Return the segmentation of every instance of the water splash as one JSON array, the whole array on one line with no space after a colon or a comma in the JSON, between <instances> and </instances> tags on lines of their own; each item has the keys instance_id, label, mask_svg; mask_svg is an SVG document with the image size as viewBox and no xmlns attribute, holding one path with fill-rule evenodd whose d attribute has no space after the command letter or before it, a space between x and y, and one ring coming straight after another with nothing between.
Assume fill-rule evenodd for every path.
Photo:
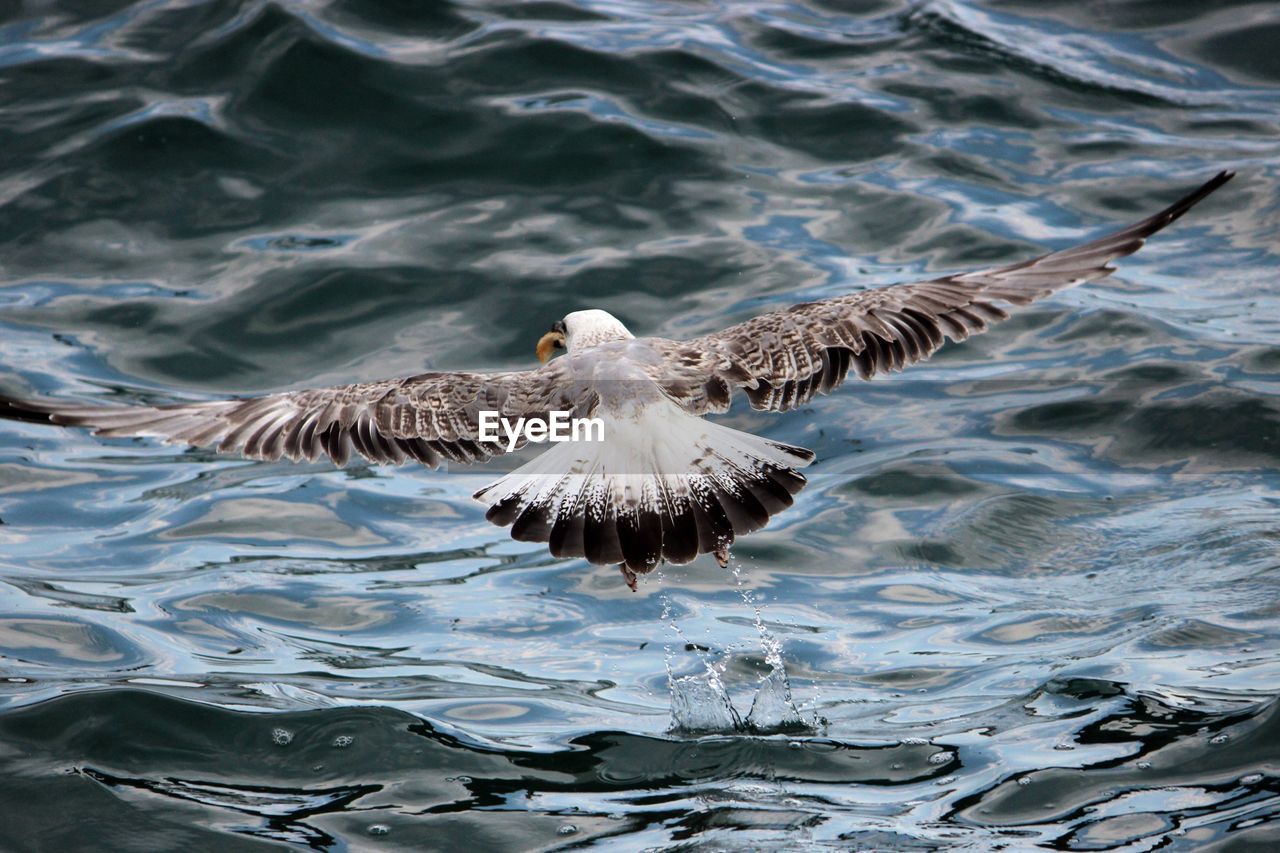
<instances>
[{"instance_id":1,"label":"water splash","mask_svg":"<svg viewBox=\"0 0 1280 853\"><path fill-rule=\"evenodd\" d=\"M697 675L670 678L671 698L671 722L668 731L673 733L690 734L701 734L742 732L747 730L722 683L717 679L705 678Z\"/></svg>"},{"instance_id":2,"label":"water splash","mask_svg":"<svg viewBox=\"0 0 1280 853\"><path fill-rule=\"evenodd\" d=\"M789 678L784 664L782 642L769 631L765 623L760 602L753 591L746 587L740 566L735 562L731 566L736 586L745 604L752 609L760 646L769 671L756 682L748 714L744 720L735 706L723 677L732 654L741 645L732 643L717 657L704 647L692 641L675 619L673 602L667 590L660 593L662 621L686 649L696 653L703 668L701 673L677 676L672 668L676 654L670 642L664 645L665 663L671 695L671 720L667 731L681 734L742 733L765 734L781 732L815 731L818 723L813 715L807 717L795 703Z\"/></svg>"},{"instance_id":3,"label":"water splash","mask_svg":"<svg viewBox=\"0 0 1280 853\"><path fill-rule=\"evenodd\" d=\"M764 621L761 605L754 591L746 587L740 564L734 560L730 567L735 580L735 585L744 603L752 609L754 625L759 636L761 648L770 671L760 679L747 719L747 726L754 731L790 731L815 728L815 720L807 720L794 702L790 680L785 668L781 641L769 631Z\"/></svg>"},{"instance_id":4,"label":"water splash","mask_svg":"<svg viewBox=\"0 0 1280 853\"><path fill-rule=\"evenodd\" d=\"M664 644L664 660L671 692L671 721L668 731L683 733L717 733L742 731L744 727L740 716L733 705L722 677L727 659L714 660L703 648L689 639L672 614L673 603L668 592L664 590L659 594L662 605L661 619L687 649L695 651L704 669L703 673L676 677L673 669L674 651L670 643ZM659 573L657 579L660 584L663 576Z\"/></svg>"}]
</instances>

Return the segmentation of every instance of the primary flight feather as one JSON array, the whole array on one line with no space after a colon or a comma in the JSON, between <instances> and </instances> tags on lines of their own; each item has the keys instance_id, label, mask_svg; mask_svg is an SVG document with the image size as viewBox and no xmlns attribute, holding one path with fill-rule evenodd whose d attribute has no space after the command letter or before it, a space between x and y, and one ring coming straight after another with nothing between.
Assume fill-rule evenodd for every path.
<instances>
[{"instance_id":1,"label":"primary flight feather","mask_svg":"<svg viewBox=\"0 0 1280 853\"><path fill-rule=\"evenodd\" d=\"M788 505L807 481L797 470L811 463L814 453L719 425L702 416L728 410L734 390L741 389L755 409L785 412L841 385L851 369L863 380L928 359L946 340L960 341L1009 316L1001 305L1021 305L1112 272L1109 262L1130 254L1234 175L1225 171L1165 210L1103 238L1020 263L865 291L789 307L689 341L634 337L615 317L597 309L570 313L538 342L539 369L504 373L431 372L407 378L239 399L148 407L90 406L0 399L0 416L90 427L101 436L147 435L264 460L329 458L342 466L354 452L376 463L476 463L507 451L507 443L480 440L480 412L491 411L508 418L547 418L556 411L603 421L603 441L560 443L476 493L492 522L507 526L517 540L545 542L556 557L584 557L594 564L618 564L629 586L661 562L686 563L703 553L714 553L723 565L735 537L756 530Z\"/></svg>"}]
</instances>

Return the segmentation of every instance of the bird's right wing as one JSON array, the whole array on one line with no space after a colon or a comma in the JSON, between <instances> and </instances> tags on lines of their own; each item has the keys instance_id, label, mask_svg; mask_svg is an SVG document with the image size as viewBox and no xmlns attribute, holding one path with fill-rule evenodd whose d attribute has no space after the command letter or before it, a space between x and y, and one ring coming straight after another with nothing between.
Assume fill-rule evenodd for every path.
<instances>
[{"instance_id":1,"label":"bird's right wing","mask_svg":"<svg viewBox=\"0 0 1280 853\"><path fill-rule=\"evenodd\" d=\"M346 464L353 451L376 463L400 463L412 458L434 468L446 460L462 463L480 462L506 451L506 443L479 440L479 412L489 409L511 417L546 417L551 410L586 411L595 404L580 384L564 382L563 368L553 361L534 371L498 373L428 373L404 379L286 392L257 397L155 406L80 406L49 402L26 402L0 397L0 417L90 427L100 436L157 436L169 443L216 447L220 451L265 460L285 458L314 460L325 454L339 465Z\"/></svg>"},{"instance_id":2,"label":"bird's right wing","mask_svg":"<svg viewBox=\"0 0 1280 853\"><path fill-rule=\"evenodd\" d=\"M851 367L861 379L899 370L926 359L948 339L960 341L1009 316L998 303L1023 305L1063 289L1111 274L1110 261L1134 253L1150 236L1168 225L1234 176L1226 170L1159 213L1100 239L1011 265L858 292L765 314L710 335L687 341L660 341L663 358L654 378L688 411L696 414L727 410L733 389L743 389L754 408L781 412L803 405L817 393L827 393L842 383Z\"/></svg>"}]
</instances>

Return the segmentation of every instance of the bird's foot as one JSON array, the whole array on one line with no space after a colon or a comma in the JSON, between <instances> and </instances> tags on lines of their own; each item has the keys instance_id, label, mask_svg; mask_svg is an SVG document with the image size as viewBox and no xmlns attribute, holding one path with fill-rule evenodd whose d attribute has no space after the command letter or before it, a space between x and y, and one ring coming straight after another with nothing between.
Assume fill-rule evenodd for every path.
<instances>
[{"instance_id":1,"label":"bird's foot","mask_svg":"<svg viewBox=\"0 0 1280 853\"><path fill-rule=\"evenodd\" d=\"M730 554L728 543L717 546L713 553L718 563L721 568L727 568L729 564Z\"/></svg>"},{"instance_id":2,"label":"bird's foot","mask_svg":"<svg viewBox=\"0 0 1280 853\"><path fill-rule=\"evenodd\" d=\"M628 587L634 592L638 591L637 582L637 574L629 568L625 563L620 563L619 569Z\"/></svg>"}]
</instances>

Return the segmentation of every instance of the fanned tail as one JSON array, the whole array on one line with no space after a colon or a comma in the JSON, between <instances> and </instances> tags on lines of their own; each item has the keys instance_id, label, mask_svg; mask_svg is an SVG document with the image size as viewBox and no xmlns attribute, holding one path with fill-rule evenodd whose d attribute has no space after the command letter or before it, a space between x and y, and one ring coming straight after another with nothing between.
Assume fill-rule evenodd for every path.
<instances>
[{"instance_id":1,"label":"fanned tail","mask_svg":"<svg viewBox=\"0 0 1280 853\"><path fill-rule=\"evenodd\" d=\"M488 505L487 519L500 526L510 525L514 540L547 543L554 557L584 557L593 564L619 564L633 589L636 574L651 572L661 561L684 565L703 553L726 554L735 537L764 527L772 515L792 505L794 497L808 481L797 470L813 461L812 451L772 441L692 416L666 400L647 406L639 417L606 422L604 441L563 442L476 493L475 498Z\"/></svg>"}]
</instances>

